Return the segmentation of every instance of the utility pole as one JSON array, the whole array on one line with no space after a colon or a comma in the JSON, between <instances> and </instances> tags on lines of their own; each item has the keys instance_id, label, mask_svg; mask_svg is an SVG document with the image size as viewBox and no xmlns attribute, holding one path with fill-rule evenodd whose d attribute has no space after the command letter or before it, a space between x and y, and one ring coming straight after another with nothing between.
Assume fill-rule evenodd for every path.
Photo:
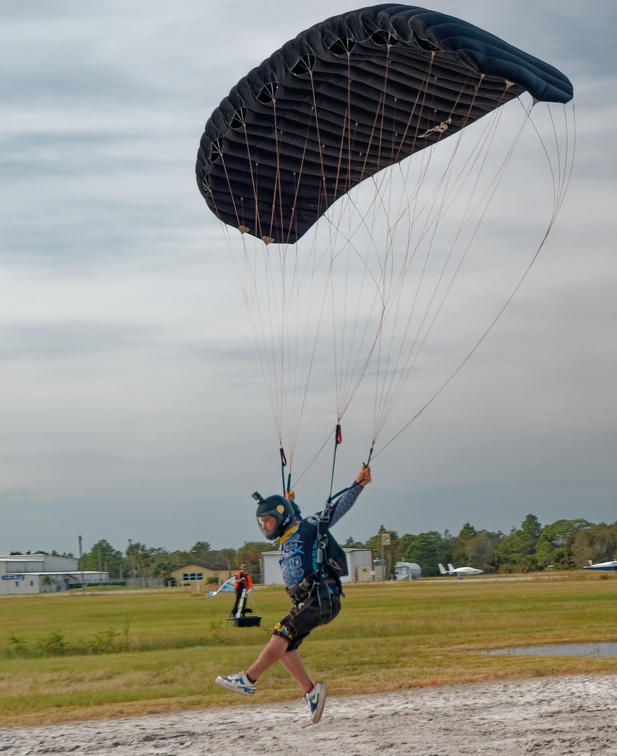
<instances>
[{"instance_id":1,"label":"utility pole","mask_svg":"<svg viewBox=\"0 0 617 756\"><path fill-rule=\"evenodd\" d=\"M381 537L381 559L384 571L383 579L386 580L388 572L387 570L385 556L385 546L391 546L391 534L387 532L382 532Z\"/></svg>"},{"instance_id":2,"label":"utility pole","mask_svg":"<svg viewBox=\"0 0 617 756\"><path fill-rule=\"evenodd\" d=\"M83 556L82 549L82 537L80 534L78 538L79 540L79 563L81 574L81 578L82 590L85 595L86 587L84 581L83 561L82 556Z\"/></svg>"}]
</instances>

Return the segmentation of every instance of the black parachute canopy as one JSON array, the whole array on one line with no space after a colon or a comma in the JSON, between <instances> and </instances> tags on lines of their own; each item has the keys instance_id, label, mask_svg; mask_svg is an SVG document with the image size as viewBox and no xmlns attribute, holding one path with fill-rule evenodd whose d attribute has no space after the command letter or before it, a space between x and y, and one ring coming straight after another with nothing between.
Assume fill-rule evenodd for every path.
<instances>
[{"instance_id":1,"label":"black parachute canopy","mask_svg":"<svg viewBox=\"0 0 617 756\"><path fill-rule=\"evenodd\" d=\"M454 133L527 90L538 101L566 103L573 98L572 84L560 71L481 29L454 17L408 5L382 4L335 16L301 33L238 82L208 120L197 157L196 171L198 187L210 208L223 222L268 242L296 243L336 200L369 176Z\"/></svg>"}]
</instances>

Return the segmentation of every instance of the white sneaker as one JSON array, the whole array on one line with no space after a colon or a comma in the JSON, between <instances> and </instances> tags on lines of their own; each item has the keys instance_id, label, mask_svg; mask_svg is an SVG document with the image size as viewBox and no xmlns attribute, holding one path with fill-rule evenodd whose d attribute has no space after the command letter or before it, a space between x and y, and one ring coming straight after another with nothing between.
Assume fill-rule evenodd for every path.
<instances>
[{"instance_id":1,"label":"white sneaker","mask_svg":"<svg viewBox=\"0 0 617 756\"><path fill-rule=\"evenodd\" d=\"M245 671L241 671L241 672L227 676L218 676L215 681L218 684L222 687L237 693L244 695L253 696L256 692L256 684L250 681Z\"/></svg>"},{"instance_id":2,"label":"white sneaker","mask_svg":"<svg viewBox=\"0 0 617 756\"><path fill-rule=\"evenodd\" d=\"M315 724L320 721L326 701L327 690L327 686L325 683L317 682L310 691L303 696L304 700L308 702L311 714L311 721Z\"/></svg>"}]
</instances>

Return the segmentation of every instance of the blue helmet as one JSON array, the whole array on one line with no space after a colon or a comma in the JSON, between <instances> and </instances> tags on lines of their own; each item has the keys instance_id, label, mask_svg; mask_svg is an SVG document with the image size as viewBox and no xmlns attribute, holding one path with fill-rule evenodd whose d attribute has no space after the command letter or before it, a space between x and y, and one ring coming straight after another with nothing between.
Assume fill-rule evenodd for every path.
<instances>
[{"instance_id":1,"label":"blue helmet","mask_svg":"<svg viewBox=\"0 0 617 756\"><path fill-rule=\"evenodd\" d=\"M269 540L275 540L285 533L296 518L297 507L282 496L278 495L273 495L266 498L259 497L256 514L259 527L264 535ZM271 516L277 519L277 524L273 531L265 532L261 518L266 516Z\"/></svg>"}]
</instances>

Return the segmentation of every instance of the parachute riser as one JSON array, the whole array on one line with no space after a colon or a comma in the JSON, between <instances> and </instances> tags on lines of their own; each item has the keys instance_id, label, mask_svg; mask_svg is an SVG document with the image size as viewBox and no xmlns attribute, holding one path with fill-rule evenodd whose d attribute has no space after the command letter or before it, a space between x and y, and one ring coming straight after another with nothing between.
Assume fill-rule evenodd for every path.
<instances>
[{"instance_id":1,"label":"parachute riser","mask_svg":"<svg viewBox=\"0 0 617 756\"><path fill-rule=\"evenodd\" d=\"M333 503L343 494L350 490L351 486L346 487L335 494L332 493L334 480L337 453L338 447L342 442L342 431L340 423L336 425L335 434L335 442L331 476L330 491L323 514L327 514L329 521L329 514ZM363 468L369 467L374 449L374 442L373 440L366 462L363 464Z\"/></svg>"},{"instance_id":2,"label":"parachute riser","mask_svg":"<svg viewBox=\"0 0 617 756\"><path fill-rule=\"evenodd\" d=\"M287 465L287 461L284 449L281 445L279 450L281 465L281 472L283 492L284 497L286 490L290 488L291 471L288 473L287 482L287 487L285 481L285 469Z\"/></svg>"}]
</instances>

